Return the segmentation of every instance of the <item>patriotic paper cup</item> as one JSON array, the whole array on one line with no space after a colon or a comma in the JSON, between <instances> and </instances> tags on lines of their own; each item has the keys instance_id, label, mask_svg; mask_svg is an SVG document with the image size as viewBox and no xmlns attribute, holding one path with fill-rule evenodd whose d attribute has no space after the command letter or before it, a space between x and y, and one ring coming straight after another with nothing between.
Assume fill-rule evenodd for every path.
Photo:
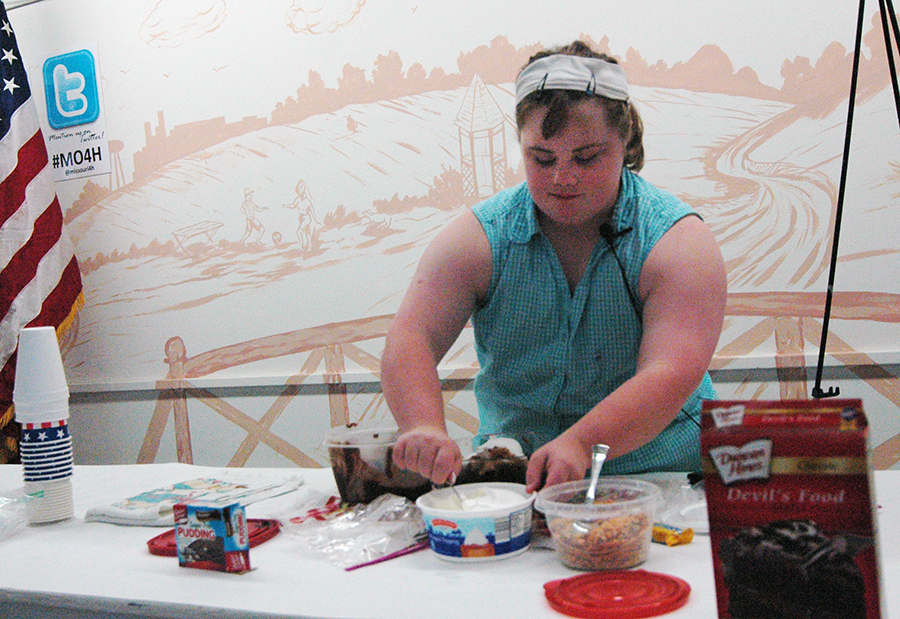
<instances>
[{"instance_id":1,"label":"patriotic paper cup","mask_svg":"<svg viewBox=\"0 0 900 619\"><path fill-rule=\"evenodd\" d=\"M40 424L28 423L22 424L22 434L20 442L20 454L25 482L50 482L70 477L73 473L73 457L71 439L67 424L62 420Z\"/></svg>"}]
</instances>

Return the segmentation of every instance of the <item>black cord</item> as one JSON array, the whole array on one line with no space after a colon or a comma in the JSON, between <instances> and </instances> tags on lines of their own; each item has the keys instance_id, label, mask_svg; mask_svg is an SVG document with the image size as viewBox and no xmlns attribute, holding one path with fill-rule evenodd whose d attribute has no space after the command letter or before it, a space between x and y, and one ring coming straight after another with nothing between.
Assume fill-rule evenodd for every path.
<instances>
[{"instance_id":1,"label":"black cord","mask_svg":"<svg viewBox=\"0 0 900 619\"><path fill-rule=\"evenodd\" d=\"M642 311L638 303L637 298L629 283L625 269L623 264L615 249L615 241L620 237L632 231L634 228L628 227L616 232L612 228L609 223L603 223L600 228L600 235L607 244L618 265L627 294L639 322L642 322ZM681 412L699 428L701 428L700 422L682 407Z\"/></svg>"},{"instance_id":2,"label":"black cord","mask_svg":"<svg viewBox=\"0 0 900 619\"><path fill-rule=\"evenodd\" d=\"M603 223L600 228L600 235L607 244L618 265L627 294L635 313L640 321L642 321L642 311L639 306L637 299L629 284L626 272L623 264L615 249L615 240L620 237L632 231L634 228L629 227L617 232L613 231L609 223Z\"/></svg>"}]
</instances>

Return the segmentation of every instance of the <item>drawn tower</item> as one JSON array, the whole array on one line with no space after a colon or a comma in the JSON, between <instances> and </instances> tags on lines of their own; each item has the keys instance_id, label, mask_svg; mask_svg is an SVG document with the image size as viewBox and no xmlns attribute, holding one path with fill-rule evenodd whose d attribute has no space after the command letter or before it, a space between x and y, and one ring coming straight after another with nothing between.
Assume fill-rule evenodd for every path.
<instances>
[{"instance_id":1,"label":"drawn tower","mask_svg":"<svg viewBox=\"0 0 900 619\"><path fill-rule=\"evenodd\" d=\"M506 143L504 125L507 120L497 103L480 77L476 74L466 92L454 123L458 127L460 150L460 160L466 198L478 199L492 195L505 187L507 163Z\"/></svg>"},{"instance_id":2,"label":"drawn tower","mask_svg":"<svg viewBox=\"0 0 900 619\"><path fill-rule=\"evenodd\" d=\"M124 143L119 140L109 140L109 150L112 156L112 172L109 179L109 190L114 191L119 189L125 184L125 180L123 166L121 158L121 153L124 148ZM115 187L112 186L115 181Z\"/></svg>"}]
</instances>

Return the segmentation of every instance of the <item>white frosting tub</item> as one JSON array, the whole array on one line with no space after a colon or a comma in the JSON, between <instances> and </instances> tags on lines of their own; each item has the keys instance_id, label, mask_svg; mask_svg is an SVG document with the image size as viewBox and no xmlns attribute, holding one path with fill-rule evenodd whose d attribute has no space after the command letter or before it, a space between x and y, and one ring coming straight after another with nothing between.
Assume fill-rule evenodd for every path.
<instances>
[{"instance_id":1,"label":"white frosting tub","mask_svg":"<svg viewBox=\"0 0 900 619\"><path fill-rule=\"evenodd\" d=\"M431 549L442 559L461 562L486 561L515 556L525 551L531 544L533 494L527 494L524 485L504 482L483 482L434 490L418 498L415 502L422 512L428 533Z\"/></svg>"}]
</instances>

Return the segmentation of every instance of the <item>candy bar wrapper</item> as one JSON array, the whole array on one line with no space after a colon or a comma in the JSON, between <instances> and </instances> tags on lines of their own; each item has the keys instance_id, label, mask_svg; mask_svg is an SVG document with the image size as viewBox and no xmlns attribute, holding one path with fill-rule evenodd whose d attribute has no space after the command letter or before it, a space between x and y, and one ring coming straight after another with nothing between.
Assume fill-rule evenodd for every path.
<instances>
[{"instance_id":1,"label":"candy bar wrapper","mask_svg":"<svg viewBox=\"0 0 900 619\"><path fill-rule=\"evenodd\" d=\"M673 546L687 544L693 540L694 532L692 528L683 529L678 527L661 523L654 523L652 531L651 541L669 546Z\"/></svg>"},{"instance_id":2,"label":"candy bar wrapper","mask_svg":"<svg viewBox=\"0 0 900 619\"><path fill-rule=\"evenodd\" d=\"M250 570L249 551L249 529L244 507L237 503L225 506L208 503L179 503L174 506L175 529L176 541L179 564L183 567L242 573Z\"/></svg>"},{"instance_id":3,"label":"candy bar wrapper","mask_svg":"<svg viewBox=\"0 0 900 619\"><path fill-rule=\"evenodd\" d=\"M719 617L760 619L790 617L880 619L878 564L875 545L874 508L867 454L867 422L860 399L829 399L796 401L705 401L702 418L701 443Z\"/></svg>"}]
</instances>

